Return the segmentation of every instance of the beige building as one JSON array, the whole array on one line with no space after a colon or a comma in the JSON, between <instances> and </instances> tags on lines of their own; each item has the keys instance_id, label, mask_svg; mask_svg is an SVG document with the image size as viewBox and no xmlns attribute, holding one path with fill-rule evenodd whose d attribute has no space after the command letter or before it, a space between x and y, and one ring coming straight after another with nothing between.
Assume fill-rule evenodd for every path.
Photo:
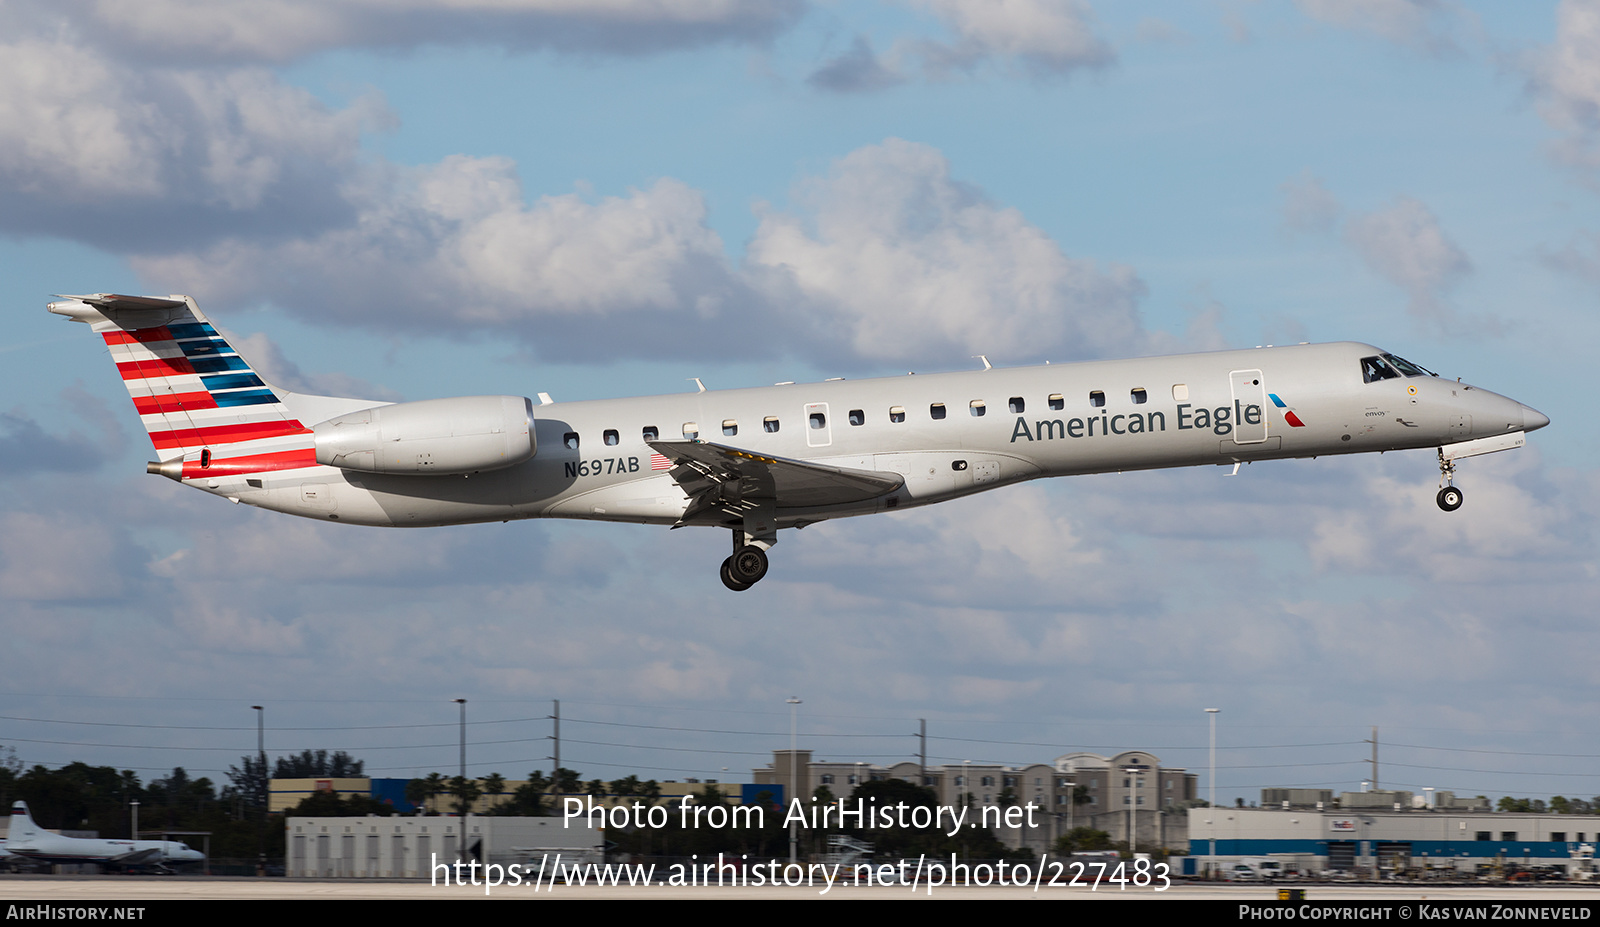
<instances>
[{"instance_id":1,"label":"beige building","mask_svg":"<svg viewBox=\"0 0 1600 927\"><path fill-rule=\"evenodd\" d=\"M1080 825L1110 832L1114 840L1127 840L1131 830L1140 845L1187 849L1187 818L1184 805L1197 797L1197 777L1181 768L1162 768L1158 758L1146 751L1128 751L1109 757L1087 752L1067 753L1050 762L1019 766L967 763L923 767L911 761L885 766L862 762L814 761L810 750L775 750L772 764L752 771L754 783L778 785L786 796L811 796L824 787L833 798L847 798L858 783L886 779L900 779L933 788L940 804L954 806L969 804L976 809L1033 804L1039 826L995 834L1012 846L1030 846L1041 852L1057 837ZM1080 786L1082 800L1075 803L1072 798Z\"/></svg>"}]
</instances>

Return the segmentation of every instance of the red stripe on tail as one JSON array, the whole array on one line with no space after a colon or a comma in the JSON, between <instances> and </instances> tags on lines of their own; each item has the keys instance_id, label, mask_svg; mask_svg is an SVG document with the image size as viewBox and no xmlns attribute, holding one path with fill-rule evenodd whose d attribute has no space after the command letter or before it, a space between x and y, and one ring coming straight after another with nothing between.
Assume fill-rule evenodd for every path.
<instances>
[{"instance_id":1,"label":"red stripe on tail","mask_svg":"<svg viewBox=\"0 0 1600 927\"><path fill-rule=\"evenodd\" d=\"M306 448L286 451L224 459L213 458L209 467L202 468L198 461L184 462L183 479L193 479L224 475L236 475L313 467L317 466L314 449Z\"/></svg>"},{"instance_id":2,"label":"red stripe on tail","mask_svg":"<svg viewBox=\"0 0 1600 927\"><path fill-rule=\"evenodd\" d=\"M297 420L277 420L186 429L176 429L150 432L151 440L157 449L185 446L197 446L236 443L263 438L314 434Z\"/></svg>"}]
</instances>

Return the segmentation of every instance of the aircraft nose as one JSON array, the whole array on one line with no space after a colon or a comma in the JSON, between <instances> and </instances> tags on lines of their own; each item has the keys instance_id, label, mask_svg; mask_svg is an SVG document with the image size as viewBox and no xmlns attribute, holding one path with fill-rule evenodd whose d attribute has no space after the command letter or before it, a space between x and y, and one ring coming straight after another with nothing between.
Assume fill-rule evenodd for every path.
<instances>
[{"instance_id":1,"label":"aircraft nose","mask_svg":"<svg viewBox=\"0 0 1600 927\"><path fill-rule=\"evenodd\" d=\"M1525 405L1521 405L1524 429L1526 431L1533 431L1544 427L1549 424L1550 420L1547 416Z\"/></svg>"}]
</instances>

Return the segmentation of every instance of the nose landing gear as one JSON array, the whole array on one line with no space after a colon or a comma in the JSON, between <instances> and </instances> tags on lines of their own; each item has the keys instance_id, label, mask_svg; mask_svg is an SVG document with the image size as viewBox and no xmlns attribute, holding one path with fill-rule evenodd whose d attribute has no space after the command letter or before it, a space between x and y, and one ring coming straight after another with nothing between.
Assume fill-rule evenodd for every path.
<instances>
[{"instance_id":1,"label":"nose landing gear","mask_svg":"<svg viewBox=\"0 0 1600 927\"><path fill-rule=\"evenodd\" d=\"M1464 500L1464 494L1462 490L1453 486L1453 479L1455 468L1455 459L1445 457L1444 449L1440 448L1439 455L1441 478L1441 488L1436 497L1436 501L1440 509L1446 512L1452 512L1460 508Z\"/></svg>"}]
</instances>

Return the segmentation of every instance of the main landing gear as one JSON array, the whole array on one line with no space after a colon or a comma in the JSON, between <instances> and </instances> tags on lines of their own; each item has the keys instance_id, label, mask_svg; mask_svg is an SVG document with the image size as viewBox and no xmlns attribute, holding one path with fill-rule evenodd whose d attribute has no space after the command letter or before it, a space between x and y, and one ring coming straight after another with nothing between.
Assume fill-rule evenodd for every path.
<instances>
[{"instance_id":1,"label":"main landing gear","mask_svg":"<svg viewBox=\"0 0 1600 927\"><path fill-rule=\"evenodd\" d=\"M749 537L743 530L734 529L733 534L734 553L723 562L719 571L722 582L728 589L738 592L747 590L765 576L769 567L769 560L765 547L770 547L770 541L764 547L759 540L748 544Z\"/></svg>"},{"instance_id":2,"label":"main landing gear","mask_svg":"<svg viewBox=\"0 0 1600 927\"><path fill-rule=\"evenodd\" d=\"M1460 508L1464 500L1464 494L1462 490L1453 486L1453 479L1455 468L1454 460L1445 458L1443 447L1439 449L1439 455L1441 478L1441 488L1436 497L1436 501L1440 509L1446 512L1452 512Z\"/></svg>"}]
</instances>

